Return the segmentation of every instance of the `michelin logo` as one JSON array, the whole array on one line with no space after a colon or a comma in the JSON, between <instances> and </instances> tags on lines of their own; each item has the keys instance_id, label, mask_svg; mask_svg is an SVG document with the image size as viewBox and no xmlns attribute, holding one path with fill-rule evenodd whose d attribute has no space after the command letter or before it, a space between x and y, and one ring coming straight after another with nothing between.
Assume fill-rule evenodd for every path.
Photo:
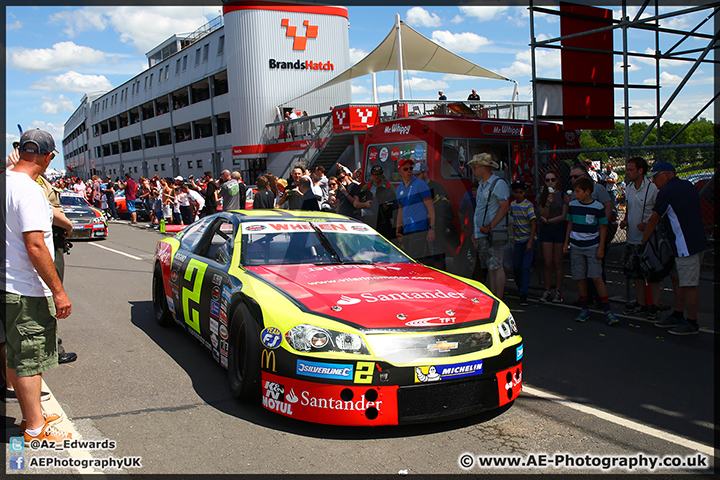
<instances>
[{"instance_id":1,"label":"michelin logo","mask_svg":"<svg viewBox=\"0 0 720 480\"><path fill-rule=\"evenodd\" d=\"M483 374L483 363L481 359L476 361L468 362L458 364L420 367L415 367L415 383L424 383L448 379L460 378L475 375Z\"/></svg>"}]
</instances>

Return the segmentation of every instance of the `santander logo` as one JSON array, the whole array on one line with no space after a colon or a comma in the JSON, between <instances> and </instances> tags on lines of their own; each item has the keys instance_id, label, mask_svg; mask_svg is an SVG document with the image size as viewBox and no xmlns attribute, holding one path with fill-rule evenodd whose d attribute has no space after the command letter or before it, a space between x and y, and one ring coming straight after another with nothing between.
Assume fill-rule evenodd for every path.
<instances>
[{"instance_id":1,"label":"santander logo","mask_svg":"<svg viewBox=\"0 0 720 480\"><path fill-rule=\"evenodd\" d=\"M339 305L353 305L361 302L361 300L359 299L348 297L344 295L342 295L338 301L336 303Z\"/></svg>"}]
</instances>

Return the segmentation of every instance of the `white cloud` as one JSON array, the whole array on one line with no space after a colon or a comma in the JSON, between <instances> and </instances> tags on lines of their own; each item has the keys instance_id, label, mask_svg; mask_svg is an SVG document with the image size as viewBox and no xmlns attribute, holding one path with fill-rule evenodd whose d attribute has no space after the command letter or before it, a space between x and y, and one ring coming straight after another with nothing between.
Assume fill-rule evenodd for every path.
<instances>
[{"instance_id":1,"label":"white cloud","mask_svg":"<svg viewBox=\"0 0 720 480\"><path fill-rule=\"evenodd\" d=\"M97 91L109 91L113 87L104 75L84 75L74 71L70 71L56 76L48 76L30 85L30 89L49 91L62 91L82 93Z\"/></svg>"},{"instance_id":2,"label":"white cloud","mask_svg":"<svg viewBox=\"0 0 720 480\"><path fill-rule=\"evenodd\" d=\"M24 131L32 129L39 128L46 131L52 135L55 141L57 150L61 150L62 144L62 140L64 133L64 127L63 123L48 122L40 121L34 121L28 126L23 126Z\"/></svg>"},{"instance_id":3,"label":"white cloud","mask_svg":"<svg viewBox=\"0 0 720 480\"><path fill-rule=\"evenodd\" d=\"M385 84L387 85L379 85L377 88L378 93L381 94L393 94L397 89L398 88L393 85L389 85Z\"/></svg>"},{"instance_id":4,"label":"white cloud","mask_svg":"<svg viewBox=\"0 0 720 480\"><path fill-rule=\"evenodd\" d=\"M641 66L631 62L629 63L629 67L628 72L631 73L637 72L637 71L642 69L642 67ZM623 63L622 61L618 61L617 63L616 61L614 68L614 72L619 73L623 73L624 69L622 67Z\"/></svg>"},{"instance_id":5,"label":"white cloud","mask_svg":"<svg viewBox=\"0 0 720 480\"><path fill-rule=\"evenodd\" d=\"M368 53L361 49L354 48L350 48L349 55L350 60L350 64L353 65L363 59Z\"/></svg>"},{"instance_id":6,"label":"white cloud","mask_svg":"<svg viewBox=\"0 0 720 480\"><path fill-rule=\"evenodd\" d=\"M42 111L47 114L56 114L66 112L72 112L75 108L74 103L68 98L62 94L57 97L43 96L42 98L43 102L41 106Z\"/></svg>"},{"instance_id":7,"label":"white cloud","mask_svg":"<svg viewBox=\"0 0 720 480\"><path fill-rule=\"evenodd\" d=\"M208 21L204 15L208 9L201 6L183 7L174 6L170 7L134 7L87 7L70 11L63 11L51 17L51 21L65 25L64 32L71 38L81 32L88 30L95 30L102 31L109 27L118 33L121 41L135 46L139 53L145 53L176 33L191 33Z\"/></svg>"},{"instance_id":8,"label":"white cloud","mask_svg":"<svg viewBox=\"0 0 720 480\"><path fill-rule=\"evenodd\" d=\"M46 73L66 69L80 65L97 63L107 60L104 52L88 47L77 45L72 42L61 42L53 45L51 49L28 49L20 47L10 49L9 61L10 67L29 73Z\"/></svg>"},{"instance_id":9,"label":"white cloud","mask_svg":"<svg viewBox=\"0 0 720 480\"><path fill-rule=\"evenodd\" d=\"M23 27L23 23L21 21L17 20L15 22L6 24L6 29L7 31L20 29Z\"/></svg>"},{"instance_id":10,"label":"white cloud","mask_svg":"<svg viewBox=\"0 0 720 480\"><path fill-rule=\"evenodd\" d=\"M437 27L441 25L442 21L438 15L430 12L420 7L413 7L406 12L406 23L412 26Z\"/></svg>"},{"instance_id":11,"label":"white cloud","mask_svg":"<svg viewBox=\"0 0 720 480\"><path fill-rule=\"evenodd\" d=\"M352 95L361 95L370 93L369 89L365 87L360 85L356 85L352 84L351 87L351 91Z\"/></svg>"},{"instance_id":12,"label":"white cloud","mask_svg":"<svg viewBox=\"0 0 720 480\"><path fill-rule=\"evenodd\" d=\"M412 77L404 80L405 88L409 88L413 90L417 90L421 91L442 89L450 87L448 83L444 81L433 80L425 78L416 77Z\"/></svg>"},{"instance_id":13,"label":"white cloud","mask_svg":"<svg viewBox=\"0 0 720 480\"><path fill-rule=\"evenodd\" d=\"M536 68L538 76L549 76L553 78L560 78L561 70L560 72L561 63L560 52L555 50L550 50L536 49ZM529 68L531 68L531 52L529 49L519 52L516 56L516 61L523 63ZM517 66L515 68L521 68L523 67Z\"/></svg>"},{"instance_id":14,"label":"white cloud","mask_svg":"<svg viewBox=\"0 0 720 480\"><path fill-rule=\"evenodd\" d=\"M432 40L455 53L460 53L467 52L472 53L477 52L483 47L492 43L486 38L471 32L467 32L456 34L446 31L434 31L432 34Z\"/></svg>"},{"instance_id":15,"label":"white cloud","mask_svg":"<svg viewBox=\"0 0 720 480\"><path fill-rule=\"evenodd\" d=\"M502 6L498 7L486 6L460 6L459 9L465 16L474 18L476 20L481 22L493 20L500 17L502 13L506 11L509 7Z\"/></svg>"},{"instance_id":16,"label":"white cloud","mask_svg":"<svg viewBox=\"0 0 720 480\"><path fill-rule=\"evenodd\" d=\"M672 86L677 85L682 81L682 77L663 71L660 75L660 85L665 86ZM643 81L643 84L648 85L656 85L656 78L648 78Z\"/></svg>"},{"instance_id":17,"label":"white cloud","mask_svg":"<svg viewBox=\"0 0 720 480\"><path fill-rule=\"evenodd\" d=\"M526 76L531 76L532 72L531 65L520 61L514 61L510 67L500 69L499 72L503 76L511 78L516 78Z\"/></svg>"},{"instance_id":18,"label":"white cloud","mask_svg":"<svg viewBox=\"0 0 720 480\"><path fill-rule=\"evenodd\" d=\"M450 22L453 23L457 24L462 23L465 19L464 17L460 15L457 15L451 19Z\"/></svg>"}]
</instances>

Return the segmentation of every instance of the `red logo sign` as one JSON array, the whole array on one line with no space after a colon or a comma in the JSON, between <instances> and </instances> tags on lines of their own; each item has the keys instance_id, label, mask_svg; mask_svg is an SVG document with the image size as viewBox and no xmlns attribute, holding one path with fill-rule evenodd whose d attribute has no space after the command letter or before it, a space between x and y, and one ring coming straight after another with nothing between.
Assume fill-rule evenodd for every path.
<instances>
[{"instance_id":1,"label":"red logo sign","mask_svg":"<svg viewBox=\"0 0 720 480\"><path fill-rule=\"evenodd\" d=\"M400 149L397 147L393 147L390 154L393 161L396 162L397 162L400 156Z\"/></svg>"},{"instance_id":2,"label":"red logo sign","mask_svg":"<svg viewBox=\"0 0 720 480\"><path fill-rule=\"evenodd\" d=\"M370 162L375 162L377 158L378 152L376 148L371 148L368 154L368 159L369 157Z\"/></svg>"},{"instance_id":3,"label":"red logo sign","mask_svg":"<svg viewBox=\"0 0 720 480\"><path fill-rule=\"evenodd\" d=\"M317 38L318 32L318 26L314 26L310 25L308 20L304 20L303 24L306 28L306 32L305 36L297 36L297 27L289 25L289 19L286 18L281 20L281 26L286 28L286 37L294 37L293 50L305 50L308 37L309 38Z\"/></svg>"}]
</instances>

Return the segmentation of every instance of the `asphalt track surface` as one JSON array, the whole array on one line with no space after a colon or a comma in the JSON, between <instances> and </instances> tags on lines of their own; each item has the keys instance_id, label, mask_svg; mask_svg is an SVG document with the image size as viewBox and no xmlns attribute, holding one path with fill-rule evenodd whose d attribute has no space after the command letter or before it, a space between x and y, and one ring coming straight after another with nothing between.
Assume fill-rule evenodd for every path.
<instances>
[{"instance_id":1,"label":"asphalt track surface","mask_svg":"<svg viewBox=\"0 0 720 480\"><path fill-rule=\"evenodd\" d=\"M77 242L66 260L66 288L73 304L73 315L60 322L60 335L67 349L78 353L78 361L47 372L43 377L54 398L44 404L46 411L64 410L66 417L61 426L77 430L85 440L115 440L115 449L39 450L22 452L27 466L32 458L49 457L66 460L140 457L141 468L84 467L59 465L51 468L25 467L24 473L235 474L397 474L574 473L690 473L711 476L714 463L715 332L709 331L690 337L673 337L646 322L622 317L619 327L607 327L597 313L585 324L575 324L573 308L535 303L522 308L510 294L507 299L524 339L524 391L511 407L455 421L399 427L349 428L302 423L235 400L230 393L225 372L202 346L178 328L160 328L153 319L151 298L152 256L161 233L113 221L108 239L98 242ZM709 469L628 468L602 469L602 458L659 458L678 455L678 462L707 462ZM477 465L490 456L509 456L535 465L514 468ZM20 411L16 403L6 405L6 441L17 434ZM545 457L562 464L541 466Z\"/></svg>"}]
</instances>

